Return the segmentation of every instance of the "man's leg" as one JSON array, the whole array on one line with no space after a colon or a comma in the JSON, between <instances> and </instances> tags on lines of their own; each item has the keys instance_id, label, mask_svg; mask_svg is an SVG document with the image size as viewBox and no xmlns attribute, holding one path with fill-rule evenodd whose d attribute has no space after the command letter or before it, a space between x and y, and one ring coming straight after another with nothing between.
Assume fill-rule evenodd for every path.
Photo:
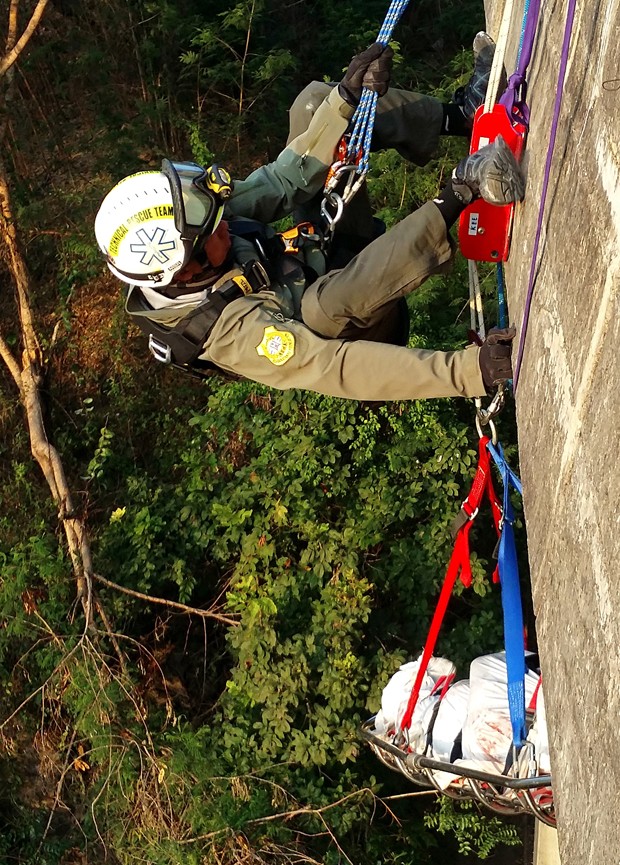
<instances>
[{"instance_id":1,"label":"man's leg","mask_svg":"<svg viewBox=\"0 0 620 865\"><path fill-rule=\"evenodd\" d=\"M386 326L384 319L389 315L392 319L396 314L395 309L400 299L415 289L431 275L448 268L452 258L452 248L445 222L436 204L429 202L399 223L384 235L374 240L342 270L330 272L310 286L303 295L301 312L304 323L319 334L327 337L354 338L377 338L377 328Z\"/></svg>"},{"instance_id":2,"label":"man's leg","mask_svg":"<svg viewBox=\"0 0 620 865\"><path fill-rule=\"evenodd\" d=\"M452 245L449 229L469 202L480 196L490 203L502 205L522 199L525 189L524 177L514 155L499 135L496 140L475 153L464 158L454 170L447 184L435 200L427 203L370 244L340 271L332 271L308 287L302 299L301 311L304 322L319 334L329 337L365 338L363 331L375 328L398 301L419 286L430 275L445 269L452 257Z\"/></svg>"}]
</instances>

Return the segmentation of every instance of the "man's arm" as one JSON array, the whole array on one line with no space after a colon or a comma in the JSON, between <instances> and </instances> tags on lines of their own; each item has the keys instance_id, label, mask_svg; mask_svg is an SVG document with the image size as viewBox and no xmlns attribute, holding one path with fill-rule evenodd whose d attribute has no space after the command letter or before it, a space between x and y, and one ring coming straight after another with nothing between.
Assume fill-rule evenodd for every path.
<instances>
[{"instance_id":1,"label":"man's arm","mask_svg":"<svg viewBox=\"0 0 620 865\"><path fill-rule=\"evenodd\" d=\"M444 106L437 98L391 87L378 101L372 140L372 151L393 148L406 159L421 166L427 163L437 149L440 135L443 131ZM308 127L317 109L336 84L312 81L294 100L289 113L290 127L289 142Z\"/></svg>"},{"instance_id":2,"label":"man's arm","mask_svg":"<svg viewBox=\"0 0 620 865\"><path fill-rule=\"evenodd\" d=\"M295 207L308 201L322 189L334 157L335 148L347 128L354 109L345 102L335 87L317 110L307 130L287 145L274 162L256 169L244 181L235 181L234 190L227 206L227 215L252 218L262 222L269 223L288 215Z\"/></svg>"},{"instance_id":3,"label":"man's arm","mask_svg":"<svg viewBox=\"0 0 620 865\"><path fill-rule=\"evenodd\" d=\"M332 396L372 401L463 396L468 397L485 395L485 388L480 371L478 347L449 352L414 349L360 340L323 339L297 321L281 320L263 304L269 300L256 295L229 304L213 329L201 357L227 370L277 389L301 388Z\"/></svg>"}]
</instances>

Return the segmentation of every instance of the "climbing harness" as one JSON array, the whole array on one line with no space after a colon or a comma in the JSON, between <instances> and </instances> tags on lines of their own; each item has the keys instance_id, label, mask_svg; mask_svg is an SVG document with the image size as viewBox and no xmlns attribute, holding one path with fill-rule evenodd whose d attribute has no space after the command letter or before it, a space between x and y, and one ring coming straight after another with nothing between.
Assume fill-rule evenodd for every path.
<instances>
[{"instance_id":1,"label":"climbing harness","mask_svg":"<svg viewBox=\"0 0 620 865\"><path fill-rule=\"evenodd\" d=\"M210 292L204 301L194 308L175 325L171 327L159 322L160 311L152 309L144 297L139 287L132 287L129 291L126 300L126 310L135 322L149 338L148 347L155 359L165 364L171 364L177 367L189 367L196 362L213 327L228 304L240 298L265 289L270 285L270 279L263 265L258 260L252 260L244 266L243 270L239 269L215 291Z\"/></svg>"},{"instance_id":2,"label":"climbing harness","mask_svg":"<svg viewBox=\"0 0 620 865\"><path fill-rule=\"evenodd\" d=\"M315 244L320 245L322 242L322 237L317 227L313 223L305 221L298 224L292 228L277 234L282 244L282 252L286 254L298 255L304 247L310 244Z\"/></svg>"},{"instance_id":3,"label":"climbing harness","mask_svg":"<svg viewBox=\"0 0 620 865\"><path fill-rule=\"evenodd\" d=\"M364 87L359 103L351 120L350 131L341 140L336 152L336 159L330 169L324 189L324 195L321 207L321 215L324 222L326 243L329 243L335 228L342 215L345 206L353 197L361 186L368 172L372 133L374 126L378 98L377 93ZM395 27L408 4L408 0L392 0L376 40L380 45L387 46ZM344 190L338 193L337 187L344 180Z\"/></svg>"}]
</instances>

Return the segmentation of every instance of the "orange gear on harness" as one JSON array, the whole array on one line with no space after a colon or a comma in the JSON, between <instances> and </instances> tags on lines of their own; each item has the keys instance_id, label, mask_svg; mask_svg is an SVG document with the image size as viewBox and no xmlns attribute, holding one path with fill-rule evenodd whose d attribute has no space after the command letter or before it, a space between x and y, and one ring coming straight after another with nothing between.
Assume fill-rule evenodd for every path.
<instances>
[{"instance_id":1,"label":"orange gear on harness","mask_svg":"<svg viewBox=\"0 0 620 865\"><path fill-rule=\"evenodd\" d=\"M308 222L302 222L292 228L278 234L284 245L283 253L290 254L298 254L302 247L309 241L313 243L321 243L322 237L320 233L312 223Z\"/></svg>"}]
</instances>

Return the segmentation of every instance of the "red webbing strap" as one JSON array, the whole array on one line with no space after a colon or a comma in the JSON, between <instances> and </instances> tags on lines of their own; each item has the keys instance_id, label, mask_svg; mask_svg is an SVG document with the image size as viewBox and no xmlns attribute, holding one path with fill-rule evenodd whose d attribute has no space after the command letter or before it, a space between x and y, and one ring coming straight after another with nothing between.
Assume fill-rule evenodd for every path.
<instances>
[{"instance_id":1,"label":"red webbing strap","mask_svg":"<svg viewBox=\"0 0 620 865\"><path fill-rule=\"evenodd\" d=\"M542 676L540 676L535 687L532 697L528 706L527 707L527 712L535 711L537 707L537 699L542 680Z\"/></svg>"},{"instance_id":2,"label":"red webbing strap","mask_svg":"<svg viewBox=\"0 0 620 865\"><path fill-rule=\"evenodd\" d=\"M439 700L443 699L449 688L453 682L455 677L455 672L445 676L441 676L437 681L431 691L431 696L435 696L439 693Z\"/></svg>"},{"instance_id":3,"label":"red webbing strap","mask_svg":"<svg viewBox=\"0 0 620 865\"><path fill-rule=\"evenodd\" d=\"M494 488L491 471L491 460L487 446L490 441L488 437L484 436L479 439L479 451L478 464L470 492L462 505L461 510L460 521L465 525L459 525L459 531L467 525L471 526L471 521L476 515L485 494L490 504L494 524L497 536L500 537L503 513L502 506ZM464 575L460 578L465 587L470 587L472 578L471 571L468 563ZM493 583L499 582L498 569L496 565L493 575Z\"/></svg>"},{"instance_id":4,"label":"red webbing strap","mask_svg":"<svg viewBox=\"0 0 620 865\"><path fill-rule=\"evenodd\" d=\"M478 464L470 491L462 506L462 511L468 519L460 525L456 534L453 550L427 637L417 674L400 727L404 730L409 728L418 698L424 676L433 653L453 588L458 576L466 589L472 583L469 542L469 533L485 493L490 501L495 526L498 533L502 514L501 506L496 496L492 481L490 457L487 447L489 437L481 437L479 443L479 455Z\"/></svg>"},{"instance_id":5,"label":"red webbing strap","mask_svg":"<svg viewBox=\"0 0 620 865\"><path fill-rule=\"evenodd\" d=\"M501 503L497 496L493 483L490 467L490 455L487 446L489 439L486 437L484 447L486 452L487 484L486 488L487 496L491 506L491 510L496 533L498 538L498 544L501 537L501 530L503 515L503 508ZM492 580L496 585L500 582L499 571L499 562L493 571ZM479 442L482 443L482 437Z\"/></svg>"}]
</instances>

